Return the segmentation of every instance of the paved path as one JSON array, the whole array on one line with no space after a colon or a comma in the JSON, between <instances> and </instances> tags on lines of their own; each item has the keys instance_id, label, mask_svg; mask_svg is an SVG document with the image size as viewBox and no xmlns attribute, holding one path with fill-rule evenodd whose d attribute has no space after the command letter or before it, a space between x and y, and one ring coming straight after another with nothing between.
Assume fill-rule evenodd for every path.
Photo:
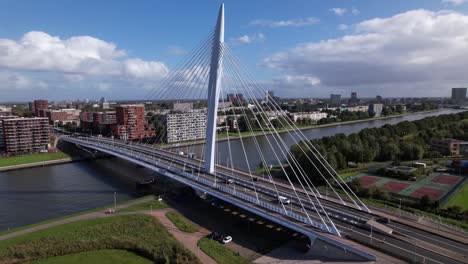
<instances>
[{"instance_id":1,"label":"paved path","mask_svg":"<svg viewBox=\"0 0 468 264\"><path fill-rule=\"evenodd\" d=\"M214 260L200 249L197 244L198 240L210 233L209 231L200 227L200 231L193 233L187 233L179 230L166 216L166 212L172 209L164 209L162 210L154 211L149 214L157 218L175 238L187 248L193 252L200 260L203 264L217 264Z\"/></svg>"}]
</instances>

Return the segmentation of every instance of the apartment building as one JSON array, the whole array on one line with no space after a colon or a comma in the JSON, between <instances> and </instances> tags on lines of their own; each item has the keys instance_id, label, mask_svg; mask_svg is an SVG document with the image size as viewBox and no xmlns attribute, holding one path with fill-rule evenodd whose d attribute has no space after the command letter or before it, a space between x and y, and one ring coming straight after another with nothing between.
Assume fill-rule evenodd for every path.
<instances>
[{"instance_id":1,"label":"apartment building","mask_svg":"<svg viewBox=\"0 0 468 264\"><path fill-rule=\"evenodd\" d=\"M431 148L439 152L444 155L456 156L463 155L468 155L468 142L460 140L449 138L445 138L435 139L435 138L431 140Z\"/></svg>"},{"instance_id":2,"label":"apartment building","mask_svg":"<svg viewBox=\"0 0 468 264\"><path fill-rule=\"evenodd\" d=\"M46 100L34 100L33 103L33 111L36 117L40 117L44 117L43 112L41 113L40 112L41 109L44 110L48 109L48 101ZM40 115L42 114L42 116Z\"/></svg>"},{"instance_id":3,"label":"apartment building","mask_svg":"<svg viewBox=\"0 0 468 264\"><path fill-rule=\"evenodd\" d=\"M7 154L16 155L14 154L32 153L47 150L50 138L49 123L48 118L14 118L10 119L6 119L2 120L3 129L5 144L5 150Z\"/></svg>"},{"instance_id":4,"label":"apartment building","mask_svg":"<svg viewBox=\"0 0 468 264\"><path fill-rule=\"evenodd\" d=\"M169 114L166 115L164 120L165 128L165 140L167 143L171 143L190 140L200 139L205 138L207 121L207 117L206 112L199 111L190 112Z\"/></svg>"},{"instance_id":5,"label":"apartment building","mask_svg":"<svg viewBox=\"0 0 468 264\"><path fill-rule=\"evenodd\" d=\"M43 116L49 118L49 123L52 124L61 124L61 125L72 122L79 122L81 110L70 108L70 109L48 110L40 110L40 113L44 112Z\"/></svg>"},{"instance_id":6,"label":"apartment building","mask_svg":"<svg viewBox=\"0 0 468 264\"><path fill-rule=\"evenodd\" d=\"M108 111L104 112L80 112L80 127L86 132L90 132L96 134L100 134L104 136L110 136L117 122L116 119L116 111Z\"/></svg>"},{"instance_id":7,"label":"apartment building","mask_svg":"<svg viewBox=\"0 0 468 264\"><path fill-rule=\"evenodd\" d=\"M306 118L310 118L313 121L317 121L324 118L327 118L327 113L319 112L300 112L298 113L291 113L289 114L291 119L295 122L296 122L300 119Z\"/></svg>"},{"instance_id":8,"label":"apartment building","mask_svg":"<svg viewBox=\"0 0 468 264\"><path fill-rule=\"evenodd\" d=\"M0 150L1 152L5 151L5 141L3 129L3 123L2 121L6 119L10 119L17 118L17 116L9 115L11 116L0 116Z\"/></svg>"},{"instance_id":9,"label":"apartment building","mask_svg":"<svg viewBox=\"0 0 468 264\"><path fill-rule=\"evenodd\" d=\"M134 104L130 105L123 105L116 107L116 124L112 132L119 138L125 140L132 140L146 138L155 136L154 129L149 128L146 124L145 115L145 109L143 104Z\"/></svg>"}]
</instances>

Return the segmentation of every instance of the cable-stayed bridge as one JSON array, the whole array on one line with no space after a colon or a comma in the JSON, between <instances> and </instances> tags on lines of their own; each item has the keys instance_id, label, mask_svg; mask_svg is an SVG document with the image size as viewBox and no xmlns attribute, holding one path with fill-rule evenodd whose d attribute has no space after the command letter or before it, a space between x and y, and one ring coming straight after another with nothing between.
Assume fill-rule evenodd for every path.
<instances>
[{"instance_id":1,"label":"cable-stayed bridge","mask_svg":"<svg viewBox=\"0 0 468 264\"><path fill-rule=\"evenodd\" d=\"M266 219L308 236L312 243L318 239L335 246L329 250L338 254L345 252L356 260L375 260L375 256L343 240L343 232L354 235L354 239L366 240L367 233L361 233L353 228L365 225L373 216L371 211L347 185L333 168L290 118L286 116L275 100L267 93L262 84L254 79L233 54L230 48L224 41L224 5L221 6L215 28L154 89L149 92L145 100L178 101L198 102L199 108L193 111L206 114L206 129L203 138L197 139L197 143L202 142L202 150L198 158L179 154L178 145L167 148L158 143L168 137L164 130L159 128L164 127L164 119L156 128L156 139L143 139L133 142L108 138L85 136L63 136L62 140L118 157L150 169L202 192L206 193ZM263 176L254 174L257 164L250 164L245 148L245 136L253 134L265 136L266 142L260 143L255 136L251 138L261 162ZM401 241L390 242L395 238L389 237L385 242L395 250L406 251L417 260L431 259L431 254L421 249L410 252ZM269 162L265 158L264 151L272 153L281 172L284 177L280 179L274 176ZM223 116L236 124L232 128L221 131L217 125L218 115ZM311 177L318 177L329 189L333 197L326 197L318 189ZM301 159L292 153L280 133L287 133L294 142ZM221 136L228 142L224 157L218 157L219 150L215 140ZM228 108L221 106L220 98L224 98L228 93L236 104ZM235 140L240 143L242 155L233 157L231 141ZM234 159L244 159L247 169L243 170L234 167ZM187 144L184 148L191 152L194 144ZM450 259L446 263L452 263Z\"/></svg>"}]
</instances>

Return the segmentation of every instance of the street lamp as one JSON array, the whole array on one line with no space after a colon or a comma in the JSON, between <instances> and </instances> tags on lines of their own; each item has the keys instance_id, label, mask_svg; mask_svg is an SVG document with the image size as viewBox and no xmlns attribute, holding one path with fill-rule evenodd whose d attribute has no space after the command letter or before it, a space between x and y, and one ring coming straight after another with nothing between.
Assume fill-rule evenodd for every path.
<instances>
[{"instance_id":1,"label":"street lamp","mask_svg":"<svg viewBox=\"0 0 468 264\"><path fill-rule=\"evenodd\" d=\"M114 210L116 210L116 192L114 192Z\"/></svg>"},{"instance_id":2,"label":"street lamp","mask_svg":"<svg viewBox=\"0 0 468 264\"><path fill-rule=\"evenodd\" d=\"M401 218L401 204L402 200L403 199L399 198L399 214Z\"/></svg>"}]
</instances>

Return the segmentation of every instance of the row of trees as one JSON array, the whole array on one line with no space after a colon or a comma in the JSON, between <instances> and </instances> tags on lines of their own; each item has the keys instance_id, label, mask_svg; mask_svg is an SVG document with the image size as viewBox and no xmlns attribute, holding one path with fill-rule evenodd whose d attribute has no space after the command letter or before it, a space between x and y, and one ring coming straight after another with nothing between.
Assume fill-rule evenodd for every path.
<instances>
[{"instance_id":1,"label":"row of trees","mask_svg":"<svg viewBox=\"0 0 468 264\"><path fill-rule=\"evenodd\" d=\"M461 112L461 113L429 117L419 120L410 122L406 121L393 125L385 125L379 128L368 128L349 135L339 134L329 137L313 140L311 142L324 157L332 167L339 170L347 168L347 163L352 162L359 163L375 161L403 161L416 160L426 157L431 158L441 154L430 149L430 140L433 138L441 138L446 137L464 140L468 140L468 123L459 122L464 119L468 119L468 112ZM305 142L301 142L300 145L293 145L290 150L292 155L298 160L300 165L316 183L320 184L324 183L319 174L318 170L326 171L326 169L315 156L314 151L310 151ZM315 167L310 161L314 161Z\"/></svg>"}]
</instances>

